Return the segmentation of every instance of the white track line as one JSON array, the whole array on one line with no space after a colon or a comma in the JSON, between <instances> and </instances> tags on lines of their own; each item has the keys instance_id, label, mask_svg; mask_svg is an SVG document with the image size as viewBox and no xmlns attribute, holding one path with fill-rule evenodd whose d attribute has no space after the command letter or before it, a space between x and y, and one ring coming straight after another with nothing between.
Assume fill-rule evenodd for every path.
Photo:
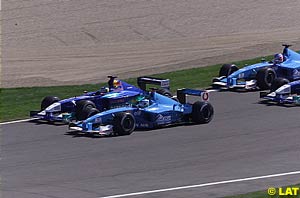
<instances>
[{"instance_id":1,"label":"white track line","mask_svg":"<svg viewBox=\"0 0 300 198\"><path fill-rule=\"evenodd\" d=\"M268 175L262 176L258 176L246 178L230 180L228 180L216 182L207 183L195 185L185 186L175 187L171 188L161 189L146 191L132 193L115 195L103 197L98 197L101 198L116 198L133 196L149 194L158 193L163 192L180 190L193 188L197 188L211 186L223 184L235 183L240 182L256 180L270 178L285 176L292 175L296 175L300 174L300 171L296 171L292 172L283 173Z\"/></svg>"},{"instance_id":2,"label":"white track line","mask_svg":"<svg viewBox=\"0 0 300 198\"><path fill-rule=\"evenodd\" d=\"M29 118L31 119L17 120L8 122L4 122L0 123L0 125L14 124L15 123L26 122L37 119L38 118Z\"/></svg>"}]
</instances>

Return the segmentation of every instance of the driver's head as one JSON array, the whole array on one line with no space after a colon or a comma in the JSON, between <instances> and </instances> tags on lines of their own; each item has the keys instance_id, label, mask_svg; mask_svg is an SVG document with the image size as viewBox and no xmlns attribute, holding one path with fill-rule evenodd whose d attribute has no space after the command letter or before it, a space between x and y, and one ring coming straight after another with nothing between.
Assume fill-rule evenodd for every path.
<instances>
[{"instance_id":1,"label":"driver's head","mask_svg":"<svg viewBox=\"0 0 300 198\"><path fill-rule=\"evenodd\" d=\"M142 101L145 97L141 95L136 96L133 100L132 98L131 102L133 105L138 105L140 101Z\"/></svg>"},{"instance_id":2,"label":"driver's head","mask_svg":"<svg viewBox=\"0 0 300 198\"><path fill-rule=\"evenodd\" d=\"M282 63L284 59L283 55L280 53L276 54L274 56L274 61L280 63Z\"/></svg>"},{"instance_id":3,"label":"driver's head","mask_svg":"<svg viewBox=\"0 0 300 198\"><path fill-rule=\"evenodd\" d=\"M121 87L121 81L120 80L116 80L116 78L113 82L113 86L114 88L118 88Z\"/></svg>"}]
</instances>

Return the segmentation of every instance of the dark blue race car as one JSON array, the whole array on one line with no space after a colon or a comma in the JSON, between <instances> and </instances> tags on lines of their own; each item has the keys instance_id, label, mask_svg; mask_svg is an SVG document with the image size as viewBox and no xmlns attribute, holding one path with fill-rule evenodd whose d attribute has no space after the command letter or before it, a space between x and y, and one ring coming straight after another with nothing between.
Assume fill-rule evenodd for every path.
<instances>
[{"instance_id":1,"label":"dark blue race car","mask_svg":"<svg viewBox=\"0 0 300 198\"><path fill-rule=\"evenodd\" d=\"M41 111L30 111L30 117L50 121L60 121L69 122L72 120L83 120L89 117L91 113L88 109L92 108L98 112L100 112L111 109L124 106L135 97L145 92L146 84L155 84L160 86L159 92L170 97L172 96L169 90L169 79L164 79L148 77L144 76L137 79L139 88L120 80L117 80L115 76L109 76L108 87L102 87L101 89L94 92L87 92L82 95L73 97L67 99L61 100L57 97L53 96L48 96L43 99L41 103Z\"/></svg>"},{"instance_id":2,"label":"dark blue race car","mask_svg":"<svg viewBox=\"0 0 300 198\"><path fill-rule=\"evenodd\" d=\"M212 105L208 101L208 92L199 90L185 89L181 89L177 91L177 99L175 100L169 97L160 94L152 90L151 92L141 94L133 101L126 106L105 111L100 113L96 113L95 109L88 109L94 115L85 120L69 124L70 129L81 133L105 135L105 136L114 135L129 135L136 129L151 129L168 125L184 123L190 123L203 124L208 123L212 120L214 112ZM193 104L186 102L186 95L191 95L200 96L200 100L193 103Z\"/></svg>"},{"instance_id":3,"label":"dark blue race car","mask_svg":"<svg viewBox=\"0 0 300 198\"><path fill-rule=\"evenodd\" d=\"M262 62L244 67L240 69L234 64L224 64L221 68L219 72L219 77L213 79L212 86L216 88L235 89L244 89L249 90L258 88L263 90L270 89L273 81L277 78L284 78L290 81L300 80L300 54L290 49L289 50L290 45L284 45L283 54L277 54L274 60L269 62L262 60Z\"/></svg>"}]
</instances>

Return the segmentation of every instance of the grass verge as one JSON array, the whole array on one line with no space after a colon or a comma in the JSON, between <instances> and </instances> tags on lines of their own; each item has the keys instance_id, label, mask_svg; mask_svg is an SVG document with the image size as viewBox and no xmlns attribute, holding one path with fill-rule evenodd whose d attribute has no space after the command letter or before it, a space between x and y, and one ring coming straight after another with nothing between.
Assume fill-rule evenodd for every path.
<instances>
[{"instance_id":1,"label":"grass verge","mask_svg":"<svg viewBox=\"0 0 300 198\"><path fill-rule=\"evenodd\" d=\"M300 192L298 189L296 194L293 193L294 191L290 188L295 188L299 189L300 188L300 184L290 185L292 186L282 187L279 194L279 188L276 188L276 191L274 195L269 195L267 189L262 191L260 191L244 194L232 196L224 197L225 198L300 198ZM288 194L292 192L293 194ZM281 196L280 194L281 192ZM287 189L288 188L290 189Z\"/></svg>"},{"instance_id":2,"label":"grass verge","mask_svg":"<svg viewBox=\"0 0 300 198\"><path fill-rule=\"evenodd\" d=\"M65 98L81 95L85 90L90 91L97 90L106 83L102 83L98 84L92 84L69 86L38 87L22 88L0 88L0 122L19 119L28 118L30 110L39 110L41 100L46 96L50 95L57 96L62 99ZM152 76L170 79L172 91L176 90L176 89L185 87L190 88L199 88L209 87L211 83L212 78L218 75L219 69L221 65L216 65L198 68L176 71L153 75ZM240 67L242 67L246 64L252 64L260 61L262 58L255 58L255 59L233 62ZM124 80L129 83L136 85L136 79L131 79ZM268 59L271 57L267 57Z\"/></svg>"}]
</instances>

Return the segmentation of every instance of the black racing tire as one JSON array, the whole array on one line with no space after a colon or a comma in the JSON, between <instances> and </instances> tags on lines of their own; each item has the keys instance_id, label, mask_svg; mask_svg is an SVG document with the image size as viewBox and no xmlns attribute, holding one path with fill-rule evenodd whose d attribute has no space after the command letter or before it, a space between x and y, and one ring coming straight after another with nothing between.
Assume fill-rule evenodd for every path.
<instances>
[{"instance_id":1,"label":"black racing tire","mask_svg":"<svg viewBox=\"0 0 300 198\"><path fill-rule=\"evenodd\" d=\"M281 78L275 78L271 85L270 90L270 92L274 92L275 91L282 86L289 83L290 81L288 79L284 78L279 77Z\"/></svg>"},{"instance_id":2,"label":"black racing tire","mask_svg":"<svg viewBox=\"0 0 300 198\"><path fill-rule=\"evenodd\" d=\"M220 69L219 73L219 77L223 76L227 77L234 72L238 70L238 67L236 65L232 64L223 64L221 68Z\"/></svg>"},{"instance_id":3,"label":"black racing tire","mask_svg":"<svg viewBox=\"0 0 300 198\"><path fill-rule=\"evenodd\" d=\"M87 117L87 109L92 108L96 108L95 104L93 104L95 103L89 100L81 100L76 102L75 114L76 120L85 120Z\"/></svg>"},{"instance_id":4,"label":"black racing tire","mask_svg":"<svg viewBox=\"0 0 300 198\"><path fill-rule=\"evenodd\" d=\"M270 89L273 82L276 77L276 75L275 71L271 68L263 68L259 70L256 75L257 85L261 90L263 90Z\"/></svg>"},{"instance_id":5,"label":"black racing tire","mask_svg":"<svg viewBox=\"0 0 300 198\"><path fill-rule=\"evenodd\" d=\"M212 105L208 102L198 101L194 103L192 107L192 111L191 118L192 116L192 121L197 124L204 124L209 123L212 119L214 114L214 110Z\"/></svg>"},{"instance_id":6,"label":"black racing tire","mask_svg":"<svg viewBox=\"0 0 300 198\"><path fill-rule=\"evenodd\" d=\"M60 99L58 97L54 96L47 96L42 100L41 105L41 110L45 110L47 107L56 102L60 101Z\"/></svg>"},{"instance_id":7,"label":"black racing tire","mask_svg":"<svg viewBox=\"0 0 300 198\"><path fill-rule=\"evenodd\" d=\"M173 96L169 89L161 88L156 91L156 92L167 97L172 98Z\"/></svg>"},{"instance_id":8,"label":"black racing tire","mask_svg":"<svg viewBox=\"0 0 300 198\"><path fill-rule=\"evenodd\" d=\"M122 112L115 114L113 121L113 128L114 132L121 136L125 135L129 135L134 131L136 123L134 116L130 113L126 112Z\"/></svg>"},{"instance_id":9,"label":"black racing tire","mask_svg":"<svg viewBox=\"0 0 300 198\"><path fill-rule=\"evenodd\" d=\"M100 112L98 109L91 107L92 108L87 108L83 109L82 114L82 116L83 120L84 120L97 114Z\"/></svg>"},{"instance_id":10,"label":"black racing tire","mask_svg":"<svg viewBox=\"0 0 300 198\"><path fill-rule=\"evenodd\" d=\"M177 102L179 102L179 98L178 100L177 96L172 96L171 99Z\"/></svg>"}]
</instances>

